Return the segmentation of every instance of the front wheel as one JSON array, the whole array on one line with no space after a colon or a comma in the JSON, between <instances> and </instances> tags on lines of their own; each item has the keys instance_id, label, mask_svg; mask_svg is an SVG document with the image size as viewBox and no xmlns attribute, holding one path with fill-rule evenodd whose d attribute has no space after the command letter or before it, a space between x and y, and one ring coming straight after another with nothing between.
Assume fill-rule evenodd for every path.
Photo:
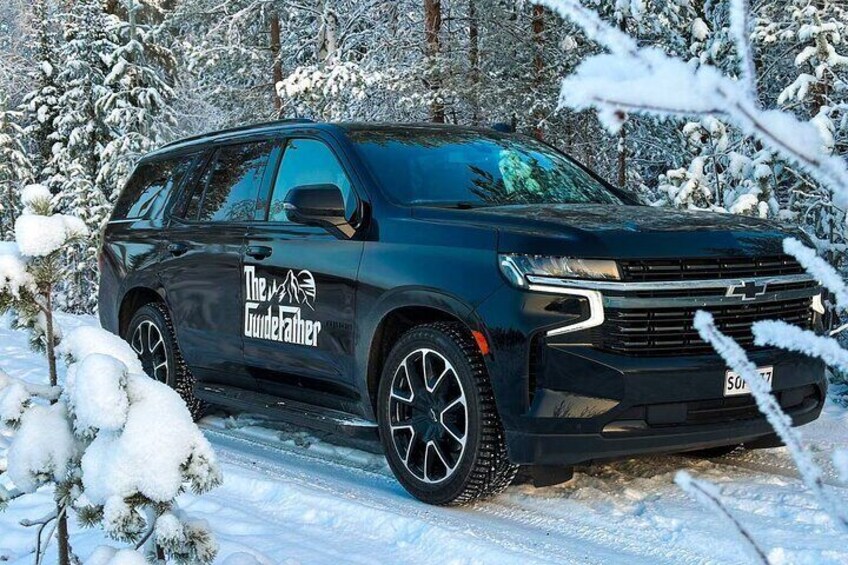
<instances>
[{"instance_id":1,"label":"front wheel","mask_svg":"<svg viewBox=\"0 0 848 565\"><path fill-rule=\"evenodd\" d=\"M467 329L458 323L435 323L416 327L404 334L391 351L383 370L378 395L378 416L381 440L390 466L401 484L415 497L427 503L441 505L467 503L499 493L510 484L519 468L508 461L503 430L482 357Z\"/></svg>"},{"instance_id":2,"label":"front wheel","mask_svg":"<svg viewBox=\"0 0 848 565\"><path fill-rule=\"evenodd\" d=\"M141 360L142 366L147 375L167 385L177 391L184 401L194 420L201 419L205 410L205 404L194 396L194 378L183 359L176 340L169 312L165 305L160 303L150 303L140 308L134 315L128 327L128 333L125 338Z\"/></svg>"}]
</instances>

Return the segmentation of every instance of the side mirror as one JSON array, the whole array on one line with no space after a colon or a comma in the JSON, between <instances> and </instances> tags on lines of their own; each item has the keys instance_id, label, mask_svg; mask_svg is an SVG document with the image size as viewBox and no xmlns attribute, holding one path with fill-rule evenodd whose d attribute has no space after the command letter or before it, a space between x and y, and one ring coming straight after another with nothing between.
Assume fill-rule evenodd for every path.
<instances>
[{"instance_id":1,"label":"side mirror","mask_svg":"<svg viewBox=\"0 0 848 565\"><path fill-rule=\"evenodd\" d=\"M344 198L340 188L331 184L313 185L299 186L291 189L284 202L284 208L290 221L306 225L321 227L340 234L345 237L352 237L354 230L346 216Z\"/></svg>"}]
</instances>

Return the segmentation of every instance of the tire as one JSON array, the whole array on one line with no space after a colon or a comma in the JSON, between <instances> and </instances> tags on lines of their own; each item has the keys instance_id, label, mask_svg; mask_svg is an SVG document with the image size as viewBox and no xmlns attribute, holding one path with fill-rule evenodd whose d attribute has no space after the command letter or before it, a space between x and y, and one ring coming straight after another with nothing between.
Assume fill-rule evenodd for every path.
<instances>
[{"instance_id":1,"label":"tire","mask_svg":"<svg viewBox=\"0 0 848 565\"><path fill-rule=\"evenodd\" d=\"M511 483L519 468L508 460L503 429L482 357L470 333L462 324L441 322L415 327L404 334L391 350L382 372L378 395L378 421L381 440L389 464L397 479L408 492L425 503L437 505L462 505L500 493Z\"/></svg>"},{"instance_id":2,"label":"tire","mask_svg":"<svg viewBox=\"0 0 848 565\"><path fill-rule=\"evenodd\" d=\"M125 339L139 356L145 371L150 377L166 384L177 392L181 396L195 421L199 420L205 413L206 405L194 396L193 392L195 381L182 356L177 343L169 312L163 303L154 302L141 307L131 319Z\"/></svg>"}]
</instances>

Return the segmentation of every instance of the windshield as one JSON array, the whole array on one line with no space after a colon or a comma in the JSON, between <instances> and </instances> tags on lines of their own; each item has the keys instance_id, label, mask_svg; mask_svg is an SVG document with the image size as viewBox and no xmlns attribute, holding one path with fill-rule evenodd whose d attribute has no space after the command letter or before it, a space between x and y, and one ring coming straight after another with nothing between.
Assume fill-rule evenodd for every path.
<instances>
[{"instance_id":1,"label":"windshield","mask_svg":"<svg viewBox=\"0 0 848 565\"><path fill-rule=\"evenodd\" d=\"M588 172L564 155L540 142L527 138L469 131L422 128L399 128L395 130L356 130L348 133L369 168L392 198L406 205L482 206L537 204L581 204L585 203L624 204L622 200Z\"/></svg>"}]
</instances>

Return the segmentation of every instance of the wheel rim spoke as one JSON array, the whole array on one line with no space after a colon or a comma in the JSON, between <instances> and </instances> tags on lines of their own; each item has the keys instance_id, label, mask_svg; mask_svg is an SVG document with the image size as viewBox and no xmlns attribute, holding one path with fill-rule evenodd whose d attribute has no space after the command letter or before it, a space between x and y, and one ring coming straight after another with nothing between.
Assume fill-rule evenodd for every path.
<instances>
[{"instance_id":1,"label":"wheel rim spoke","mask_svg":"<svg viewBox=\"0 0 848 565\"><path fill-rule=\"evenodd\" d=\"M468 425L468 410L465 392L454 367L442 354L434 350L422 348L414 351L405 357L396 369L390 389L389 400L389 426L393 444L397 454L408 471L416 478L424 483L433 484L447 480L452 476L464 454L467 441Z\"/></svg>"},{"instance_id":2,"label":"wheel rim spoke","mask_svg":"<svg viewBox=\"0 0 848 565\"><path fill-rule=\"evenodd\" d=\"M144 320L136 327L131 340L131 347L138 354L145 372L154 379L167 384L169 375L168 364L168 354L163 334L155 324L148 320Z\"/></svg>"},{"instance_id":3,"label":"wheel rim spoke","mask_svg":"<svg viewBox=\"0 0 848 565\"><path fill-rule=\"evenodd\" d=\"M453 429L453 424L446 421L445 416L456 409L461 408L467 416L467 406L464 394L463 394L442 410L439 416L440 422L449 436L453 438L459 444L464 447L467 439L467 424L460 433Z\"/></svg>"}]
</instances>

